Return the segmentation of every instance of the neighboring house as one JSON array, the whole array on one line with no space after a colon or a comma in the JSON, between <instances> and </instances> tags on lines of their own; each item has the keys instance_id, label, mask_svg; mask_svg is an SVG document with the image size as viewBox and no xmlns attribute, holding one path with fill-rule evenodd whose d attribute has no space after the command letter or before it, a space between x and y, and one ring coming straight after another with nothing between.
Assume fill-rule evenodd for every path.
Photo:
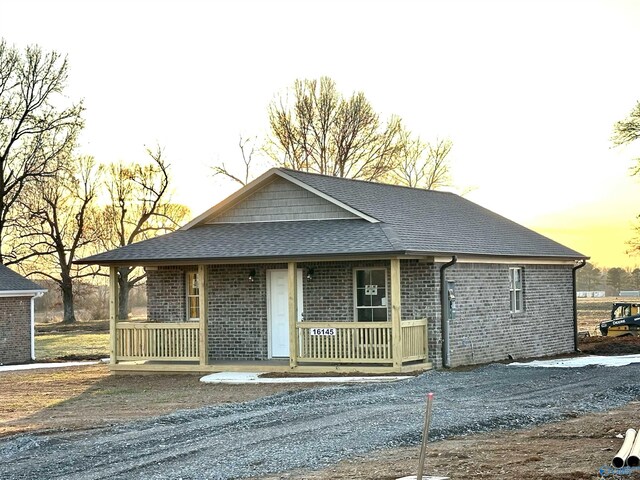
<instances>
[{"instance_id":1,"label":"neighboring house","mask_svg":"<svg viewBox=\"0 0 640 480\"><path fill-rule=\"evenodd\" d=\"M40 296L47 291L32 281L23 277L0 263L0 364L11 364L26 363L35 359L34 342L34 298Z\"/></svg>"},{"instance_id":2,"label":"neighboring house","mask_svg":"<svg viewBox=\"0 0 640 480\"><path fill-rule=\"evenodd\" d=\"M569 352L576 348L575 271L587 257L454 194L331 177L278 168L271 170L175 232L89 257L79 262L111 267L111 369L116 370L212 371L216 370L399 371L481 363L509 358L534 357ZM143 266L147 271L148 322L117 322L117 266Z\"/></svg>"}]
</instances>

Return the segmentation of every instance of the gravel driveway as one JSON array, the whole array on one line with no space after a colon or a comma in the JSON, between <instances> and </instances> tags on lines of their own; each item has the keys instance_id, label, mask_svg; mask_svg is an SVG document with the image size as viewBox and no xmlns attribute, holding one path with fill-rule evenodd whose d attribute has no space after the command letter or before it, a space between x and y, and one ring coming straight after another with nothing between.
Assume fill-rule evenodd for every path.
<instances>
[{"instance_id":1,"label":"gravel driveway","mask_svg":"<svg viewBox=\"0 0 640 480\"><path fill-rule=\"evenodd\" d=\"M468 371L432 371L411 379L393 383L325 387L275 395L250 402L207 407L112 427L48 435L20 435L0 441L0 469L3 480L18 479L233 479L303 468L321 467L357 453L361 454L375 449L418 444L420 437L426 392L434 391L435 399L431 438L439 439L453 435L532 425L579 413L612 409L640 397L640 364L617 368L596 366L571 369L515 367L494 365Z\"/></svg>"}]
</instances>

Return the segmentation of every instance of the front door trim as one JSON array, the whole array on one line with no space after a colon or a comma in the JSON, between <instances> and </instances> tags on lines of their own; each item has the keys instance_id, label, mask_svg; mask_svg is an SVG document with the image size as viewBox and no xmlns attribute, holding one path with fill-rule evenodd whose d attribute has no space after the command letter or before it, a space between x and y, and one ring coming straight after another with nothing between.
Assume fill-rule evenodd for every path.
<instances>
[{"instance_id":1,"label":"front door trim","mask_svg":"<svg viewBox=\"0 0 640 480\"><path fill-rule=\"evenodd\" d=\"M272 279L272 272L279 272L288 278L288 269L268 269L266 273L267 326L268 354L268 358L289 358L289 353L285 356L273 356L273 326L271 298L273 282ZM301 321L303 316L303 269L297 269L297 287L298 321ZM287 344L289 344L289 326L288 315L285 316L287 326L286 333ZM285 303L288 313L288 289L284 292L285 298ZM283 337L285 336L281 333Z\"/></svg>"}]
</instances>

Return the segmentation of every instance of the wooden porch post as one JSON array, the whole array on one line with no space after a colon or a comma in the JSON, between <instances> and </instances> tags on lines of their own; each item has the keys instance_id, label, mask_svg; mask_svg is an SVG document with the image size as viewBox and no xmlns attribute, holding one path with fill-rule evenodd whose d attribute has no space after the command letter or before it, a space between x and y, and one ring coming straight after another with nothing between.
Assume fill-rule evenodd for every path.
<instances>
[{"instance_id":1,"label":"wooden porch post","mask_svg":"<svg viewBox=\"0 0 640 480\"><path fill-rule=\"evenodd\" d=\"M200 365L207 365L208 361L208 288L207 269L205 265L198 265L198 272L199 304L200 323L199 327L199 343Z\"/></svg>"},{"instance_id":2,"label":"wooden porch post","mask_svg":"<svg viewBox=\"0 0 640 480\"><path fill-rule=\"evenodd\" d=\"M297 310L297 270L295 262L288 262L288 304L289 326L290 367L297 367L298 337L297 327L296 329L298 315Z\"/></svg>"},{"instance_id":3,"label":"wooden porch post","mask_svg":"<svg viewBox=\"0 0 640 480\"><path fill-rule=\"evenodd\" d=\"M390 260L391 292L391 297L392 307L391 311L392 331L392 343L393 365L395 371L400 371L402 366L402 340L401 317L401 306L400 271L400 261L397 257Z\"/></svg>"},{"instance_id":4,"label":"wooden porch post","mask_svg":"<svg viewBox=\"0 0 640 480\"><path fill-rule=\"evenodd\" d=\"M110 266L109 285L109 303L110 311L109 309L110 331L110 364L117 364L117 333L116 329L118 316L119 306L118 277L118 269L114 266Z\"/></svg>"}]
</instances>

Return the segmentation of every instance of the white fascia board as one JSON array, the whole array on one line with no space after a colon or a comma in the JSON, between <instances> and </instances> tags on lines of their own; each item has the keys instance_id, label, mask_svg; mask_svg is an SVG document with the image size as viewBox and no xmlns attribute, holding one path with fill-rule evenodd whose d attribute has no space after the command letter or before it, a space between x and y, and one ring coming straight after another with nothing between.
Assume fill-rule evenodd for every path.
<instances>
[{"instance_id":1,"label":"white fascia board","mask_svg":"<svg viewBox=\"0 0 640 480\"><path fill-rule=\"evenodd\" d=\"M36 358L35 355L35 300L35 296L30 298L30 304L30 347L31 353L30 351L31 361L35 361Z\"/></svg>"},{"instance_id":2,"label":"white fascia board","mask_svg":"<svg viewBox=\"0 0 640 480\"><path fill-rule=\"evenodd\" d=\"M41 296L49 290L43 289L41 290L19 290L9 291L11 290L0 291L0 297L20 297L22 296L37 297Z\"/></svg>"},{"instance_id":3,"label":"white fascia board","mask_svg":"<svg viewBox=\"0 0 640 480\"><path fill-rule=\"evenodd\" d=\"M575 259L552 258L538 257L512 257L490 256L471 256L459 255L453 254L457 256L457 263L497 264L518 265L575 265ZM451 261L453 255L446 256L434 256L434 263L445 263Z\"/></svg>"},{"instance_id":4,"label":"white fascia board","mask_svg":"<svg viewBox=\"0 0 640 480\"><path fill-rule=\"evenodd\" d=\"M280 170L276 170L275 173L279 176L314 194L347 211L371 223L380 223L379 220L364 213L320 191L297 179L288 175Z\"/></svg>"}]
</instances>

